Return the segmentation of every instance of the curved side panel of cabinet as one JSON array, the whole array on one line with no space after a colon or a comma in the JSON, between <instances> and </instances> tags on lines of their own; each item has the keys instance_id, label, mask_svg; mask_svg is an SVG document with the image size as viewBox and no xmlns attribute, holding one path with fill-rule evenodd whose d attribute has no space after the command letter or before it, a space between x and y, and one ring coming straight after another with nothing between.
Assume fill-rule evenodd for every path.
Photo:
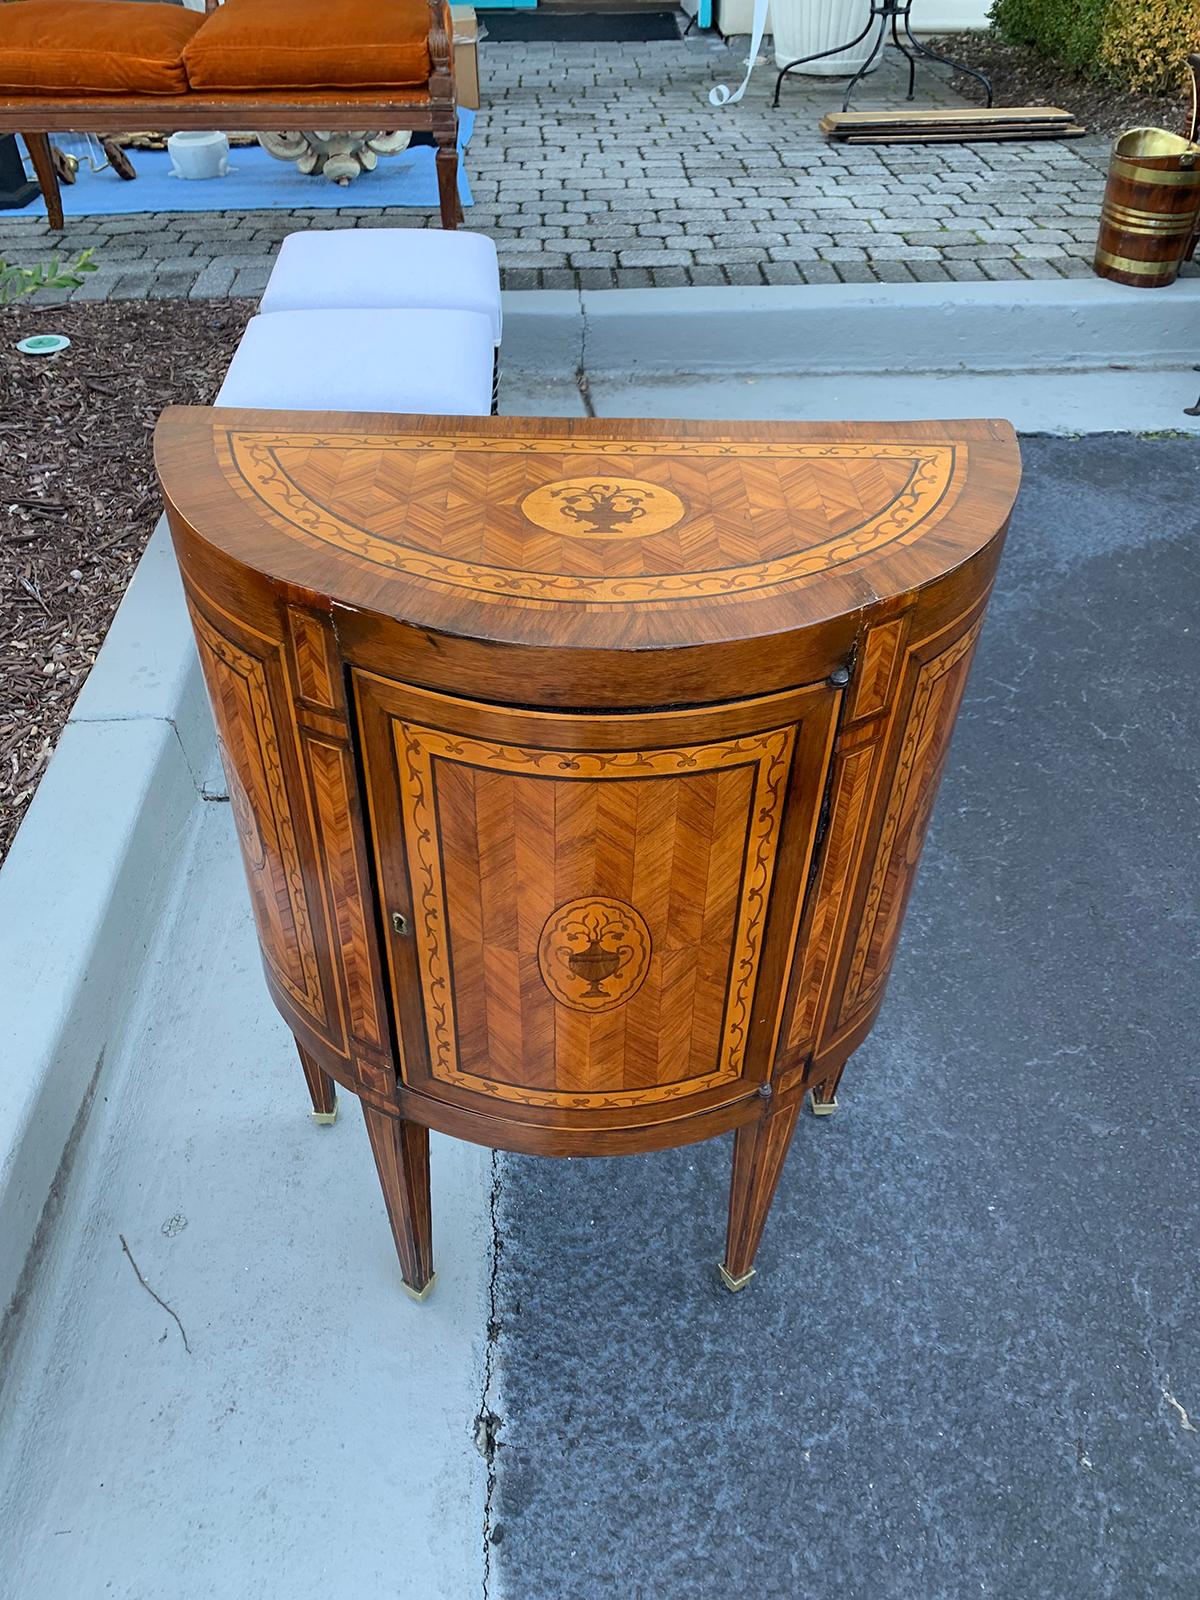
<instances>
[{"instance_id":1,"label":"curved side panel of cabinet","mask_svg":"<svg viewBox=\"0 0 1200 1600\"><path fill-rule=\"evenodd\" d=\"M882 994L898 943L904 912L911 892L982 621L977 608L974 617L962 632L951 628L909 650L900 692L902 722L888 796L883 808L878 841L866 880L866 890L838 1012L838 1027L851 1026Z\"/></svg>"},{"instance_id":2,"label":"curved side panel of cabinet","mask_svg":"<svg viewBox=\"0 0 1200 1600\"><path fill-rule=\"evenodd\" d=\"M283 769L281 735L268 687L269 651L255 651L215 629L193 605L191 613L201 663L217 728L218 746L225 771L263 957L271 976L309 1023L332 1041L340 1037L318 961L312 907L301 860L302 844ZM285 709L282 738L291 738L292 726Z\"/></svg>"},{"instance_id":3,"label":"curved side panel of cabinet","mask_svg":"<svg viewBox=\"0 0 1200 1600\"><path fill-rule=\"evenodd\" d=\"M777 1067L776 1087L785 1090L834 1076L864 1035L882 1002L982 621L987 589L956 617L931 622L910 609L873 626L866 636L834 755L826 829L806 914L783 1049Z\"/></svg>"},{"instance_id":4,"label":"curved side panel of cabinet","mask_svg":"<svg viewBox=\"0 0 1200 1600\"><path fill-rule=\"evenodd\" d=\"M324 1068L359 1089L394 1098L389 1022L379 973L378 940L341 667L332 633L321 613L282 603L261 578L238 584L239 615L234 614L228 585L213 571L220 601L186 575L189 609L213 712L269 987L284 1019Z\"/></svg>"}]
</instances>

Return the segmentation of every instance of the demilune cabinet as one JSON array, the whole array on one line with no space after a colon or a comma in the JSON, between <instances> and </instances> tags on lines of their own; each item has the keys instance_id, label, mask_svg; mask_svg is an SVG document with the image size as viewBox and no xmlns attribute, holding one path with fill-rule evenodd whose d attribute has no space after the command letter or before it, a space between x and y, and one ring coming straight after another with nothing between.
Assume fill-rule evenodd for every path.
<instances>
[{"instance_id":1,"label":"demilune cabinet","mask_svg":"<svg viewBox=\"0 0 1200 1600\"><path fill-rule=\"evenodd\" d=\"M174 408L159 423L157 461L225 766L270 993L294 1034L318 1119L333 1119L337 1084L360 1097L407 1288L420 1296L433 1280L427 1131L547 1155L633 1152L735 1132L724 1283L746 1283L802 1103L830 1111L843 1069L878 1012L1020 473L1015 438L1003 422L770 424L422 418Z\"/></svg>"}]
</instances>

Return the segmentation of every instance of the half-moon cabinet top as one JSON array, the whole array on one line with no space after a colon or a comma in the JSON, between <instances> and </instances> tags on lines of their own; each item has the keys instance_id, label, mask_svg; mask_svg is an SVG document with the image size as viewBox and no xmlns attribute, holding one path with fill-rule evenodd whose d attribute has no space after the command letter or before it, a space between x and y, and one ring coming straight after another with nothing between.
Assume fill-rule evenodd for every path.
<instances>
[{"instance_id":1,"label":"half-moon cabinet top","mask_svg":"<svg viewBox=\"0 0 1200 1600\"><path fill-rule=\"evenodd\" d=\"M408 1285L429 1282L427 1130L547 1154L637 1151L737 1129L725 1281L745 1282L803 1096L830 1110L844 1063L870 1027L880 1002L1020 472L1015 438L1006 423L812 424L457 418L169 409L157 428L157 462L225 762L269 987L297 1039L317 1114L332 1115L334 1081L361 1096Z\"/></svg>"}]
</instances>

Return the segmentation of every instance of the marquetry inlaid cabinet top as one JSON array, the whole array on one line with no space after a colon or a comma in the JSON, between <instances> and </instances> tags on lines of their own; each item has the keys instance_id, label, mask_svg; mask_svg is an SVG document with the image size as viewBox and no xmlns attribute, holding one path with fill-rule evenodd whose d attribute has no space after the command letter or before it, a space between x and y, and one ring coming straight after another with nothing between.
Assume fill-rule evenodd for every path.
<instances>
[{"instance_id":1,"label":"marquetry inlaid cabinet top","mask_svg":"<svg viewBox=\"0 0 1200 1600\"><path fill-rule=\"evenodd\" d=\"M159 470L171 507L206 543L272 579L350 607L448 634L522 644L598 649L692 645L768 636L806 627L923 588L970 560L1003 529L1016 490L1020 463L1011 427L995 421L864 424L732 423L372 416L174 408L165 412L156 437Z\"/></svg>"}]
</instances>

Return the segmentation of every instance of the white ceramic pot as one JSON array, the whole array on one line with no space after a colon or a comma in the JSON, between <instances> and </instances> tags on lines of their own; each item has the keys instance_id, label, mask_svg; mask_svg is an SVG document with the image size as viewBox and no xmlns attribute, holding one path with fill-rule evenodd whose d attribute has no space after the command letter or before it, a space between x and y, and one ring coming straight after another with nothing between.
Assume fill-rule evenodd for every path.
<instances>
[{"instance_id":1,"label":"white ceramic pot","mask_svg":"<svg viewBox=\"0 0 1200 1600\"><path fill-rule=\"evenodd\" d=\"M772 0L775 61L780 68L797 59L835 48L858 35L867 24L871 9L870 0ZM847 49L796 70L802 75L845 77L854 74L868 58L872 46L879 42L879 48L868 70L874 70L883 54L876 21L865 40L852 49Z\"/></svg>"},{"instance_id":2,"label":"white ceramic pot","mask_svg":"<svg viewBox=\"0 0 1200 1600\"><path fill-rule=\"evenodd\" d=\"M171 175L186 179L204 179L225 176L229 169L229 146L227 136L222 132L187 132L175 132L168 138L167 149L172 161Z\"/></svg>"}]
</instances>

